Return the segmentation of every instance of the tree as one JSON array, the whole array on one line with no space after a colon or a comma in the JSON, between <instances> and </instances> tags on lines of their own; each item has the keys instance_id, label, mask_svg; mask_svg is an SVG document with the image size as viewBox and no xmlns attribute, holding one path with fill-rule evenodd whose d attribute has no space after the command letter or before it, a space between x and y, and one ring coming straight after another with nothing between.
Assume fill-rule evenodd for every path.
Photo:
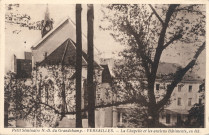
<instances>
[{"instance_id":1,"label":"tree","mask_svg":"<svg viewBox=\"0 0 209 135\"><path fill-rule=\"evenodd\" d=\"M100 27L104 30L110 30L114 39L127 47L121 54L123 57L125 62L119 65L115 70L117 79L117 83L120 83L119 89L116 89L125 95L120 99L131 101L134 103L140 104L147 107L148 113L148 127L157 127L159 124L159 113L169 101L172 93L177 84L181 81L186 72L192 69L196 63L197 59L205 48L205 5L181 5L177 4L165 5L155 5L154 7L151 5L141 5L133 4L135 5L121 4L114 4L112 5L107 5L103 11L105 16L103 21L107 20L109 25L104 25ZM162 96L160 100L157 100L154 89L159 64L162 57L162 53L166 53L169 47L174 49L180 46L183 48L188 46L193 49L188 50L192 55L185 67L179 68L173 76L173 80L167 89L165 95ZM184 48L184 52L178 54L182 55L186 53Z\"/></svg>"},{"instance_id":2,"label":"tree","mask_svg":"<svg viewBox=\"0 0 209 135\"><path fill-rule=\"evenodd\" d=\"M88 123L90 128L94 128L95 126L95 96L94 83L93 79L94 73L94 58L93 45L93 41L94 29L93 31L94 11L93 4L88 4L87 7L87 24L88 26L87 31L88 45L88 49L87 56L88 54L87 76L87 82L88 100Z\"/></svg>"},{"instance_id":3,"label":"tree","mask_svg":"<svg viewBox=\"0 0 209 135\"><path fill-rule=\"evenodd\" d=\"M129 108L125 110L124 111L122 116L123 118L123 123L125 124L121 125L127 128L138 128L147 127L147 116L148 118L146 111L147 110L139 105L138 107L130 108Z\"/></svg>"},{"instance_id":4,"label":"tree","mask_svg":"<svg viewBox=\"0 0 209 135\"><path fill-rule=\"evenodd\" d=\"M61 70L62 66L54 65L44 66L51 72L50 76L43 76L40 72L40 67L34 70L32 75L31 80L23 79L17 79L14 73L10 72L5 76L5 83L4 87L5 95L5 101L8 105L8 126L16 126L11 124L20 119L29 121L34 124L33 127L56 127L57 121L61 120L67 112L71 112L68 114L76 114L75 107L75 86L73 74L76 72L69 67L64 66L63 70ZM64 113L63 111L63 80L65 83L65 102L66 108Z\"/></svg>"},{"instance_id":5,"label":"tree","mask_svg":"<svg viewBox=\"0 0 209 135\"><path fill-rule=\"evenodd\" d=\"M77 4L76 7L76 127L82 127L81 109L81 84L82 68L82 37L81 20L81 11L82 9L81 4Z\"/></svg>"}]
</instances>

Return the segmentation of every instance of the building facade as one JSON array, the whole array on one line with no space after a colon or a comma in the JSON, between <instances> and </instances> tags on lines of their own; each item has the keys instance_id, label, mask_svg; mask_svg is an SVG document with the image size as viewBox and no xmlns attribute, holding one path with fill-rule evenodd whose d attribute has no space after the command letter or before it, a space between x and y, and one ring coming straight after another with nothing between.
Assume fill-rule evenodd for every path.
<instances>
[{"instance_id":1,"label":"building facade","mask_svg":"<svg viewBox=\"0 0 209 135\"><path fill-rule=\"evenodd\" d=\"M64 111L71 112L70 111L75 111L75 94L75 66L76 50L76 46L75 42L76 34L75 24L68 18L59 25L48 32L47 35L44 31L45 34L41 40L37 44L32 47L32 65L37 70L33 73L40 81L40 78L45 78L45 80L52 81L53 85L57 87L57 90L54 90L53 97L53 104L55 104L56 109L60 109L60 111ZM104 66L102 67L97 61L96 57L94 63L95 79L96 105L98 105L108 101L111 99L111 95L106 96L106 93L111 93L110 82L106 81L111 78L106 73L108 72L108 68ZM99 108L95 110L95 127L113 127L112 116L112 107L108 107L106 108ZM86 52L87 45L87 41L86 37L82 35L83 54L82 61L82 109L86 108L87 101L85 98L87 94L86 90L87 68L87 50ZM75 123L75 115L67 114L64 119L58 122L58 127L75 127L75 125L61 124L65 121L70 121ZM86 123L87 116L87 112L83 112L83 127L88 127ZM60 96L60 90L64 90L65 95ZM44 96L46 97L42 97L43 101L47 102L48 97ZM41 95L47 93L46 89L43 89ZM61 109L57 106L62 104ZM61 99L63 96L67 99ZM63 83L56 83L61 81ZM46 124L42 126L47 126Z\"/></svg>"},{"instance_id":2,"label":"building facade","mask_svg":"<svg viewBox=\"0 0 209 135\"><path fill-rule=\"evenodd\" d=\"M203 102L203 99L199 90L203 82L203 79L191 71L188 71L183 78L179 84L175 87L173 92L172 93L171 98L168 104L168 105L165 106L164 110L160 113L159 122L169 127L180 127L184 125L182 124L188 120L189 109L190 110L193 106L194 104ZM159 66L158 74L159 76L155 84L155 92L157 96L157 101L158 101L162 98L166 91L166 88L171 84L172 78L172 73L176 73L175 72L179 66L180 65L169 63L161 63Z\"/></svg>"}]
</instances>

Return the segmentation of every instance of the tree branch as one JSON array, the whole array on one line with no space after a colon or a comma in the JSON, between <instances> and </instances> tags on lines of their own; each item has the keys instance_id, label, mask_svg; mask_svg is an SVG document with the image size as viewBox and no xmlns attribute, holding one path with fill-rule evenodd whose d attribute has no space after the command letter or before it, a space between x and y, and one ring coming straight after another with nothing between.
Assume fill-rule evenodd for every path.
<instances>
[{"instance_id":1,"label":"tree branch","mask_svg":"<svg viewBox=\"0 0 209 135\"><path fill-rule=\"evenodd\" d=\"M163 26L164 22L163 21L156 11L152 6L150 3L149 5L153 12L162 24Z\"/></svg>"},{"instance_id":2,"label":"tree branch","mask_svg":"<svg viewBox=\"0 0 209 135\"><path fill-rule=\"evenodd\" d=\"M160 33L160 36L158 40L158 44L157 46L155 55L153 65L151 71L152 78L151 76L152 80L153 78L152 82L154 83L156 76L157 71L159 62L163 49L164 42L165 38L165 34L168 26L169 20L170 22L171 16L172 16L174 11L177 6L180 6L178 5L172 5L174 4L170 5L166 14L165 23L163 25L162 29Z\"/></svg>"},{"instance_id":3,"label":"tree branch","mask_svg":"<svg viewBox=\"0 0 209 135\"><path fill-rule=\"evenodd\" d=\"M163 46L163 50L164 49L170 45L172 42L173 44L173 41L177 40L181 38L182 38L182 34L177 34L179 35L176 35L168 42Z\"/></svg>"},{"instance_id":4,"label":"tree branch","mask_svg":"<svg viewBox=\"0 0 209 135\"><path fill-rule=\"evenodd\" d=\"M30 101L33 102L38 105L38 104L42 105L41 104L46 106L53 110L55 110L53 111L57 114L63 114L58 110L54 108L54 107L42 102Z\"/></svg>"},{"instance_id":5,"label":"tree branch","mask_svg":"<svg viewBox=\"0 0 209 135\"><path fill-rule=\"evenodd\" d=\"M202 11L194 10L193 6L194 7L198 5L191 5L189 6L188 6L176 9L174 12L185 11L193 13L196 13L200 15L203 15L206 16L202 13L205 11Z\"/></svg>"},{"instance_id":6,"label":"tree branch","mask_svg":"<svg viewBox=\"0 0 209 135\"><path fill-rule=\"evenodd\" d=\"M145 102L147 101L142 98L136 99L135 97L133 98L132 98L128 100L123 101L115 102L104 104L99 105L95 106L95 109L99 108L103 108L115 106L128 104L141 102ZM54 107L42 102L30 101L33 102L37 105L40 104L41 104L48 107L53 110L54 110L55 113L61 115L72 114L76 114L76 111L66 112L64 114L58 110L54 108ZM81 108L81 112L89 111L88 110L88 105L86 108L82 109Z\"/></svg>"},{"instance_id":7,"label":"tree branch","mask_svg":"<svg viewBox=\"0 0 209 135\"><path fill-rule=\"evenodd\" d=\"M175 76L171 84L168 88L166 92L166 94L163 99L158 102L157 104L158 108L162 108L167 102L170 98L173 91L176 86L182 79L188 70L190 70L195 64L197 59L201 53L205 48L205 41L198 49L193 58L185 67L177 71L176 70Z\"/></svg>"},{"instance_id":8,"label":"tree branch","mask_svg":"<svg viewBox=\"0 0 209 135\"><path fill-rule=\"evenodd\" d=\"M128 100L124 101L116 102L105 104L103 104L95 106L95 109L99 108L103 108L115 106L128 104L135 103L136 103L136 100L134 99L130 100ZM76 112L74 111L70 112L66 112L65 114L76 114ZM88 110L88 107L87 107L83 109L82 108L81 112L84 112Z\"/></svg>"},{"instance_id":9,"label":"tree branch","mask_svg":"<svg viewBox=\"0 0 209 135\"><path fill-rule=\"evenodd\" d=\"M130 96L132 96L131 100L132 99L133 100L134 98L135 102L136 102L144 106L147 106L148 104L145 97L141 95L141 94L138 90L138 94L136 91L137 91L130 82L125 81L125 84L129 86L128 88L133 90L135 92L131 94L134 94ZM127 91L127 88L126 89Z\"/></svg>"},{"instance_id":10,"label":"tree branch","mask_svg":"<svg viewBox=\"0 0 209 135\"><path fill-rule=\"evenodd\" d=\"M142 62L144 69L145 67L146 76L149 77L150 73L150 72L149 68L148 63L152 65L153 63L151 59L147 56L146 55L144 51L144 49L143 42L139 39L144 35L140 34L142 35L136 33L135 31L128 21L126 21L126 25L125 28L126 32L127 32L132 35L133 35L133 36L135 39L137 43L138 47L138 52L140 53L137 53L137 56L140 56L142 58Z\"/></svg>"},{"instance_id":11,"label":"tree branch","mask_svg":"<svg viewBox=\"0 0 209 135\"><path fill-rule=\"evenodd\" d=\"M172 5L174 4L170 5L166 14L166 16L165 21L162 27L158 41L158 43L155 54L153 64L152 64L150 77L148 79L148 95L150 102L151 106L153 104L156 104L156 100L154 90L154 85L156 78L157 71L159 64L159 63L163 49L164 42L165 38L166 31L168 26L168 24L175 9L178 5Z\"/></svg>"}]
</instances>

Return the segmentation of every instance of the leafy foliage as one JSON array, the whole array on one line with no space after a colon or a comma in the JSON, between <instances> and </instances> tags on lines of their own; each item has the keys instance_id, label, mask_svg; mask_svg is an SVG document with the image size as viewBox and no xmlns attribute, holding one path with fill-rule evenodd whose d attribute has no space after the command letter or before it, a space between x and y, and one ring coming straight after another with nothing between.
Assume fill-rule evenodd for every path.
<instances>
[{"instance_id":1,"label":"leafy foliage","mask_svg":"<svg viewBox=\"0 0 209 135\"><path fill-rule=\"evenodd\" d=\"M115 71L117 82L117 93L121 92L125 99L133 99L133 102L148 107L148 115L151 116L152 122L148 124L152 127L158 124L158 117L159 112L164 106L168 104L172 93L175 87L182 79L186 72L194 66L198 57L205 48L205 5L174 5L176 4L167 5L121 4L112 4L110 5L104 5L103 11L104 15L103 24L102 23L100 29L109 31L115 40L119 42L127 48L119 54L124 57L123 58L122 62L116 66ZM154 87L157 76L157 71L162 54L167 52L168 48L173 48L173 56L181 55L182 57L189 56L193 53L194 55L188 59L190 62L184 67L172 74L173 78L169 86L165 90L165 94L161 95L161 99L157 100L158 95L154 92ZM186 48L193 48L191 49L184 49Z\"/></svg>"},{"instance_id":2,"label":"leafy foliage","mask_svg":"<svg viewBox=\"0 0 209 135\"><path fill-rule=\"evenodd\" d=\"M200 98L202 102L194 104L193 106L189 111L188 119L187 124L190 127L204 127L204 123L205 109L205 102L204 104L205 98L205 83L204 83L200 85L200 89L199 90L200 95L199 99Z\"/></svg>"},{"instance_id":3,"label":"leafy foliage","mask_svg":"<svg viewBox=\"0 0 209 135\"><path fill-rule=\"evenodd\" d=\"M15 73L9 72L5 77L5 102L9 104L8 111L9 120L10 126L15 126L14 121L20 119L26 120L33 124L34 127L56 127L59 121L66 115L74 114L76 113L75 108L75 68L70 66L52 65L45 65L43 66L39 66L33 70L31 78L25 79L16 79ZM96 88L96 104L97 108L101 108L103 105L107 105L108 103L112 103L112 99L111 90L109 86L104 87L101 83L101 70L95 70L94 81ZM87 99L87 94L84 90L84 107L81 111L86 111L88 106ZM86 86L83 86L85 90ZM82 85L86 85L85 83Z\"/></svg>"},{"instance_id":4,"label":"leafy foliage","mask_svg":"<svg viewBox=\"0 0 209 135\"><path fill-rule=\"evenodd\" d=\"M204 114L205 109L205 105L203 104L194 104L193 106L189 111L189 120L187 126L189 125L189 127L197 127L195 128L200 127L204 127L204 116L205 112Z\"/></svg>"},{"instance_id":5,"label":"leafy foliage","mask_svg":"<svg viewBox=\"0 0 209 135\"><path fill-rule=\"evenodd\" d=\"M37 119L37 125L33 125L40 127L53 127L56 123L61 117L64 112L62 112L63 103L66 109L65 111L75 111L75 90L74 79L70 78L74 72L74 70L65 68L62 72L60 66L47 66L45 67L40 67L36 70L33 71L32 79L16 79L14 73L9 72L5 78L5 101L10 105L8 109L8 113L9 113L11 117L15 117L15 120L20 119L25 119L35 124L35 120ZM63 98L63 83L64 81L65 87L65 95ZM66 101L65 105L63 102ZM65 97L65 101L63 99Z\"/></svg>"},{"instance_id":6,"label":"leafy foliage","mask_svg":"<svg viewBox=\"0 0 209 135\"><path fill-rule=\"evenodd\" d=\"M18 13L18 8L22 7L21 6L20 4L10 4L6 5L6 11L5 18L5 22L12 25L14 24L19 26L20 27L25 27L29 29L30 30L41 30L43 29L44 21L44 20L37 21L33 21L30 15L26 14L28 13L24 14ZM20 31L21 33L21 30L14 30L13 33L15 34L19 34ZM51 20L54 24L54 20L52 19Z\"/></svg>"},{"instance_id":7,"label":"leafy foliage","mask_svg":"<svg viewBox=\"0 0 209 135\"><path fill-rule=\"evenodd\" d=\"M123 119L124 127L131 128L138 128L147 127L148 116L147 113L147 109L143 107L139 106L137 107L126 109L124 113L123 114Z\"/></svg>"}]
</instances>

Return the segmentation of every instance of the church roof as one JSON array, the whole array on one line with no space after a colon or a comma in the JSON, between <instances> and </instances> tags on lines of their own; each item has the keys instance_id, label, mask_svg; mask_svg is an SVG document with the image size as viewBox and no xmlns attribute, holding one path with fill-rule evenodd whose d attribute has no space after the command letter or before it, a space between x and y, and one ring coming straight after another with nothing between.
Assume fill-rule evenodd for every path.
<instances>
[{"instance_id":1,"label":"church roof","mask_svg":"<svg viewBox=\"0 0 209 135\"><path fill-rule=\"evenodd\" d=\"M75 66L76 62L76 48L75 43L70 39L68 39L64 42L55 50L42 61L38 64L42 65L46 65L44 64L51 65L61 64L66 65ZM83 66L87 66L87 54L84 52L83 51L82 64ZM94 66L97 67L99 67L99 65L95 62L94 61Z\"/></svg>"},{"instance_id":2,"label":"church roof","mask_svg":"<svg viewBox=\"0 0 209 135\"><path fill-rule=\"evenodd\" d=\"M66 64L73 64L66 61L70 60L68 59L69 56L73 57L76 55L73 53L75 53L76 43L75 45L76 39L76 28L75 23L69 18L65 18L60 24L55 27L50 31L37 43L35 45L31 47L33 55L33 62L36 63L54 63L61 62L61 59L63 55L64 49L67 43L71 50L68 49L67 54L65 57L64 62ZM82 64L85 65L87 64L84 61L87 60L87 40L86 36L82 33L82 43L83 57L84 57ZM99 63L99 59L96 54L98 54L97 49L94 49L94 59L95 65L101 67L99 68L103 68L97 63ZM48 61L45 60L45 56L44 55L46 52ZM74 59L75 61L75 58L70 58L71 60ZM59 56L59 58L56 57ZM74 52L72 52L73 51L74 49Z\"/></svg>"}]
</instances>

